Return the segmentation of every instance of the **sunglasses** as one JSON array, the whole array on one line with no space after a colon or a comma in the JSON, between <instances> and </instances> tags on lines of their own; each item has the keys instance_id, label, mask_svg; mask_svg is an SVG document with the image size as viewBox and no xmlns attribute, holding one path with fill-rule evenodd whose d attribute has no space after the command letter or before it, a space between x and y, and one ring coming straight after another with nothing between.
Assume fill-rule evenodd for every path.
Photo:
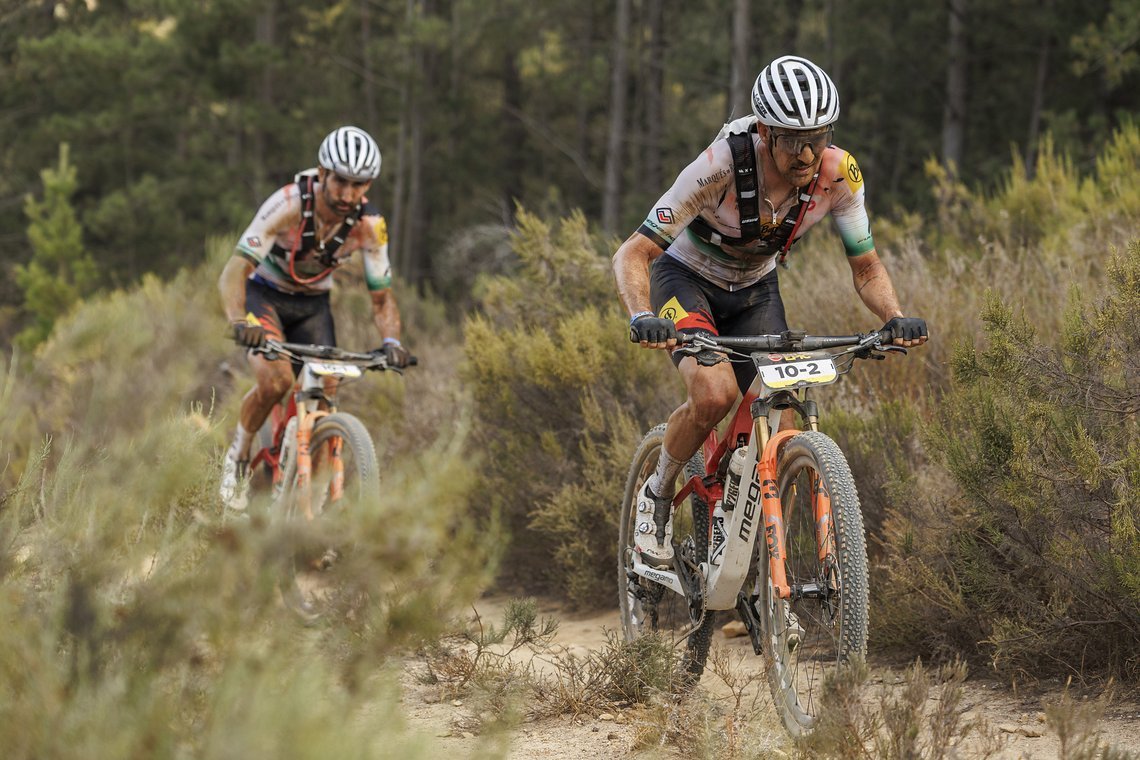
<instances>
[{"instance_id":1,"label":"sunglasses","mask_svg":"<svg viewBox=\"0 0 1140 760\"><path fill-rule=\"evenodd\" d=\"M834 134L834 129L830 128L823 132L810 134L798 132L772 132L774 139L775 147L792 156L799 156L806 146L811 149L813 156L817 157L831 144Z\"/></svg>"}]
</instances>

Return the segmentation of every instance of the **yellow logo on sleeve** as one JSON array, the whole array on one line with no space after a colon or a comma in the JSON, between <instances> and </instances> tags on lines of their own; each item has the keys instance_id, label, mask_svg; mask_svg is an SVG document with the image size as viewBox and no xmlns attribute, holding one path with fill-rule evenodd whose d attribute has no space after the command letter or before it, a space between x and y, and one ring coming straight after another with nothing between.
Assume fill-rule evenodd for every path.
<instances>
[{"instance_id":1,"label":"yellow logo on sleeve","mask_svg":"<svg viewBox=\"0 0 1140 760\"><path fill-rule=\"evenodd\" d=\"M385 217L378 217L374 224L374 232L376 239L377 245L386 245L388 242L388 235Z\"/></svg>"},{"instance_id":2,"label":"yellow logo on sleeve","mask_svg":"<svg viewBox=\"0 0 1140 760\"><path fill-rule=\"evenodd\" d=\"M673 297L660 309L658 316L661 318L668 319L677 322L688 316L688 312L682 308L677 298Z\"/></svg>"},{"instance_id":3,"label":"yellow logo on sleeve","mask_svg":"<svg viewBox=\"0 0 1140 760\"><path fill-rule=\"evenodd\" d=\"M841 176L849 182L852 194L855 194L862 188L863 182L861 171L852 155L848 152L841 161Z\"/></svg>"}]
</instances>

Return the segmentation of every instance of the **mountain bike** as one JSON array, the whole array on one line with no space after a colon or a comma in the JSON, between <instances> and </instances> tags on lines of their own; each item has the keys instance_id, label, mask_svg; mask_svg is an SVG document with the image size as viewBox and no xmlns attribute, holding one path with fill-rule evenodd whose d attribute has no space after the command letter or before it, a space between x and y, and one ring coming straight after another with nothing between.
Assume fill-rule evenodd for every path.
<instances>
[{"instance_id":1,"label":"mountain bike","mask_svg":"<svg viewBox=\"0 0 1140 760\"><path fill-rule=\"evenodd\" d=\"M905 348L890 345L890 331L844 336L810 336L795 330L780 334L737 337L685 334L677 351L696 357L704 366L724 361L752 361L759 372L722 435L715 430L687 464L674 499L674 562L671 569L656 569L643 562L633 541L638 522L654 517L637 514L637 497L646 480L655 470L664 439L665 424L651 429L636 450L624 490L619 534L618 577L623 634L628 641L653 632L686 647L682 662L687 681L694 683L704 671L717 610L737 610L757 655L765 654L767 677L777 710L787 731L796 737L810 732L819 716L821 691L826 675L865 655L868 617L868 575L865 537L857 492L847 461L837 444L819 430L819 405L809 396L814 389L836 382L859 359L884 359L887 352L907 353ZM780 429L785 410L794 410L804 429Z\"/></svg>"},{"instance_id":2,"label":"mountain bike","mask_svg":"<svg viewBox=\"0 0 1140 760\"><path fill-rule=\"evenodd\" d=\"M320 576L333 568L345 547L330 547L322 541L322 531L314 530L317 521L335 516L340 509L377 497L379 490L379 466L372 437L358 418L337 408L337 391L343 383L361 378L365 371L401 371L388 365L382 354L352 352L331 346L289 343L269 340L263 348L251 349L273 360L288 359L299 366L296 383L285 405L278 404L258 434L258 450L251 456L249 468L252 486L269 484L271 491L271 515L293 528L279 588L286 604L304 617L317 617L332 604L342 600L335 599L335 584ZM413 356L408 365L417 363Z\"/></svg>"}]
</instances>

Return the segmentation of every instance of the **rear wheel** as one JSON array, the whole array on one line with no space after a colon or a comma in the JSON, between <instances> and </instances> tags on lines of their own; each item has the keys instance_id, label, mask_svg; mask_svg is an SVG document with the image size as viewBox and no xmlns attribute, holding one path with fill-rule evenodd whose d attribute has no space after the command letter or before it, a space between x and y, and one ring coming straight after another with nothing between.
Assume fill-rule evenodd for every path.
<instances>
[{"instance_id":1,"label":"rear wheel","mask_svg":"<svg viewBox=\"0 0 1140 760\"><path fill-rule=\"evenodd\" d=\"M379 488L378 463L370 433L358 419L347 413L334 413L319 419L314 426L310 444L311 466L310 486L306 490L299 482L295 455L289 461L283 474L285 486L277 499L277 513L287 521L290 549L287 555L281 587L286 603L303 616L317 616L334 606L353 606L361 601L358 593L349 594L337 575L339 561L351 548L345 526L335 523L345 510L377 496Z\"/></svg>"},{"instance_id":2,"label":"rear wheel","mask_svg":"<svg viewBox=\"0 0 1140 760\"><path fill-rule=\"evenodd\" d=\"M649 431L636 450L623 494L619 532L619 544L617 561L619 602L623 634L626 641L632 641L643 635L656 634L674 645L700 616L700 607L691 608L688 600L670 589L633 573L634 543L637 498L647 479L654 473L663 446L665 427L664 423ZM693 495L677 508L673 518L674 551L676 556L687 558L696 564L707 561L709 513L707 503ZM689 636L682 664L687 680L694 682L701 676L709 650L714 622L714 612L707 611L700 626ZM704 472L702 456L699 451L684 467L684 479Z\"/></svg>"},{"instance_id":3,"label":"rear wheel","mask_svg":"<svg viewBox=\"0 0 1140 760\"><path fill-rule=\"evenodd\" d=\"M853 660L865 656L868 624L868 577L865 539L858 497L850 469L839 447L821 432L806 432L791 438L781 454L777 472L777 486L783 512L787 580L790 586L803 592L801 599L778 599L770 579L766 542L761 541L758 570L760 598L758 604L768 656L768 677L775 704L787 730L795 737L810 732L819 718L824 681Z\"/></svg>"}]
</instances>

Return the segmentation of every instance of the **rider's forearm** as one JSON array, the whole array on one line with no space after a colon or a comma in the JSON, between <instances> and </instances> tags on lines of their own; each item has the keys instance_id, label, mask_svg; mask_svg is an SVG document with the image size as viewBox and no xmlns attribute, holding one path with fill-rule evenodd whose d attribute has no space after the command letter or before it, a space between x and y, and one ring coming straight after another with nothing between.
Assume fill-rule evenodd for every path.
<instances>
[{"instance_id":1,"label":"rider's forearm","mask_svg":"<svg viewBox=\"0 0 1140 760\"><path fill-rule=\"evenodd\" d=\"M400 340L402 325L395 297L390 288L381 291L373 292L372 299L373 321L382 338Z\"/></svg>"},{"instance_id":2,"label":"rider's forearm","mask_svg":"<svg viewBox=\"0 0 1140 760\"><path fill-rule=\"evenodd\" d=\"M640 312L651 310L650 305L649 263L662 252L652 241L639 233L634 233L619 248L613 257L613 269L621 302L631 316Z\"/></svg>"},{"instance_id":3,"label":"rider's forearm","mask_svg":"<svg viewBox=\"0 0 1140 760\"><path fill-rule=\"evenodd\" d=\"M885 323L895 317L904 316L889 274L877 255L873 252L857 258L866 260L859 265L853 264L853 281L856 291L867 308Z\"/></svg>"},{"instance_id":4,"label":"rider's forearm","mask_svg":"<svg viewBox=\"0 0 1140 760\"><path fill-rule=\"evenodd\" d=\"M238 256L234 256L228 260L222 273L219 278L218 285L223 307L227 320L232 322L241 319L245 316L246 281L254 268L252 263Z\"/></svg>"}]
</instances>

